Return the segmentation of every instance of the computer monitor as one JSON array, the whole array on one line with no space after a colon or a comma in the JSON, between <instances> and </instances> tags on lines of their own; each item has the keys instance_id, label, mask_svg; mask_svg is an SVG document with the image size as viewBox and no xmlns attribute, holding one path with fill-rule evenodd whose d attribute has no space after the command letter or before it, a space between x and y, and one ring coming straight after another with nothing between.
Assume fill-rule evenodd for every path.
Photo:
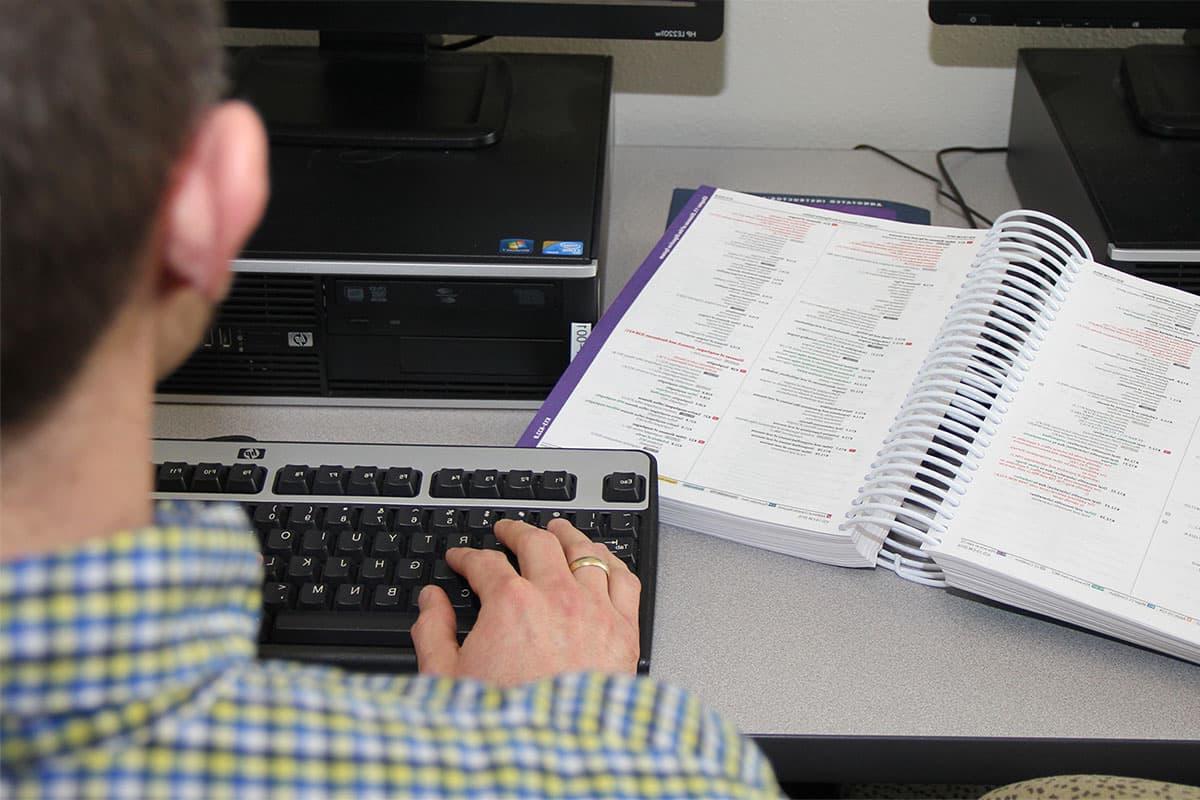
<instances>
[{"instance_id":1,"label":"computer monitor","mask_svg":"<svg viewBox=\"0 0 1200 800\"><path fill-rule=\"evenodd\" d=\"M1200 28L1200 3L1193 0L929 0L929 15L934 22L942 24L1093 28ZM1155 135L1171 137L1200 137L1200 46L1139 45L1128 49L1124 56L1121 74L1128 101L1142 128Z\"/></svg>"},{"instance_id":2,"label":"computer monitor","mask_svg":"<svg viewBox=\"0 0 1200 800\"><path fill-rule=\"evenodd\" d=\"M225 0L230 26L319 30L320 48L251 48L240 52L234 66L236 92L255 104L266 119L272 140L278 143L329 144L369 147L463 149L493 145L503 136L511 86L504 60L491 55L458 52L437 42L440 35L503 35L640 39L666 41L711 41L721 37L725 0Z\"/></svg>"}]
</instances>

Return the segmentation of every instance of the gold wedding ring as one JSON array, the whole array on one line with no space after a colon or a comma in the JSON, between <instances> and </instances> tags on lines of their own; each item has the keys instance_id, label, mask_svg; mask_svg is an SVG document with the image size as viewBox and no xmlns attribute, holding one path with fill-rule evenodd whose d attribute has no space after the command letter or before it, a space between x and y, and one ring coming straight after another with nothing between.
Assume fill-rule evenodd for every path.
<instances>
[{"instance_id":1,"label":"gold wedding ring","mask_svg":"<svg viewBox=\"0 0 1200 800\"><path fill-rule=\"evenodd\" d=\"M602 569L605 573L607 577L610 573L609 566L600 558L588 555L572 560L568 565L571 572L574 573L580 569L588 567L596 567Z\"/></svg>"}]
</instances>

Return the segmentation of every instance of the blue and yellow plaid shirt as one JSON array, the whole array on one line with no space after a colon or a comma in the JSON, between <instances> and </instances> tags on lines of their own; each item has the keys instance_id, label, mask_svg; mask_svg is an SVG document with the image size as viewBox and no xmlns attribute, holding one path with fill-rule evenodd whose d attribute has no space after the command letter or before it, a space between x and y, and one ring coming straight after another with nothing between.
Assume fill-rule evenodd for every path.
<instances>
[{"instance_id":1,"label":"blue and yellow plaid shirt","mask_svg":"<svg viewBox=\"0 0 1200 800\"><path fill-rule=\"evenodd\" d=\"M371 675L255 658L261 576L256 542L238 507L181 504L160 506L155 526L85 543L72 549L10 561L0 566L0 788L4 797L153 797L174 798L351 796L356 797L760 797L778 794L770 768L755 746L685 692L633 677L570 675L503 691L475 682L416 676Z\"/></svg>"}]
</instances>

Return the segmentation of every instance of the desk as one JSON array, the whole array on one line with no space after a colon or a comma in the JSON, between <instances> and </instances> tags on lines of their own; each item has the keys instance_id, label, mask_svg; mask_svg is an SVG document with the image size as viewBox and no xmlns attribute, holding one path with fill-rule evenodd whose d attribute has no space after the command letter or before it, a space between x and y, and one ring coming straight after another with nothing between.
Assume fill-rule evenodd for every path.
<instances>
[{"instance_id":1,"label":"desk","mask_svg":"<svg viewBox=\"0 0 1200 800\"><path fill-rule=\"evenodd\" d=\"M1084 631L902 580L887 571L850 570L820 565L664 526L661 535L652 677L692 689L765 747L783 781L883 781L996 783L1056 772L1100 772L1200 783L1200 668ZM671 188L706 183L747 190L879 197L931 208L935 224L962 224L952 207L937 200L931 184L870 152L618 147L614 155L605 299L609 301L663 230ZM155 422L156 436L199 437L239 433L259 438L509 445L516 441L533 412L426 409L160 405ZM992 216L1018 202L999 155L950 162L969 203ZM932 172L932 153L904 154Z\"/></svg>"}]
</instances>

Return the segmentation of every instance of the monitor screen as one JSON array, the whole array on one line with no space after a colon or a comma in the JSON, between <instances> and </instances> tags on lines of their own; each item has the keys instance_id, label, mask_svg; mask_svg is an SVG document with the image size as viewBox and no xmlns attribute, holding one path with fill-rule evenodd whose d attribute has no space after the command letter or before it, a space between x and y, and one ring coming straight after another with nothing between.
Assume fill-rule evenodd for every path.
<instances>
[{"instance_id":1,"label":"monitor screen","mask_svg":"<svg viewBox=\"0 0 1200 800\"><path fill-rule=\"evenodd\" d=\"M981 25L1008 25L1050 27L1187 28L1200 27L1200 3L1193 0L929 0L929 15L934 22L942 24Z\"/></svg>"},{"instance_id":2,"label":"monitor screen","mask_svg":"<svg viewBox=\"0 0 1200 800\"><path fill-rule=\"evenodd\" d=\"M227 15L230 26L357 32L365 31L409 34L496 35L637 39L684 41L714 41L723 34L724 0L226 0Z\"/></svg>"}]
</instances>

